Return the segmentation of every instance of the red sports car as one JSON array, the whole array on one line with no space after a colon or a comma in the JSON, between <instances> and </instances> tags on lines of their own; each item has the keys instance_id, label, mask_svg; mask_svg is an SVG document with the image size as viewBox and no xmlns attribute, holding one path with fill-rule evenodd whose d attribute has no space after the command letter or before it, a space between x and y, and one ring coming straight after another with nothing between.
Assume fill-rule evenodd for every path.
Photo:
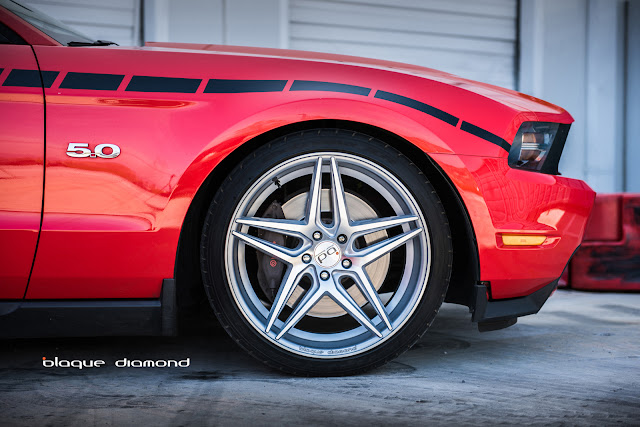
<instances>
[{"instance_id":1,"label":"red sports car","mask_svg":"<svg viewBox=\"0 0 640 427\"><path fill-rule=\"evenodd\" d=\"M353 57L286 50L167 43L125 48L86 38L45 15L7 0L0 0L0 327L3 336L175 334L179 317L207 298L221 325L250 354L276 369L302 375L346 375L380 366L410 348L432 323L443 301L467 305L481 331L514 325L517 317L537 312L555 288L567 262L580 244L595 194L584 182L560 176L557 167L573 117L561 108L526 95L417 66Z\"/></svg>"}]
</instances>

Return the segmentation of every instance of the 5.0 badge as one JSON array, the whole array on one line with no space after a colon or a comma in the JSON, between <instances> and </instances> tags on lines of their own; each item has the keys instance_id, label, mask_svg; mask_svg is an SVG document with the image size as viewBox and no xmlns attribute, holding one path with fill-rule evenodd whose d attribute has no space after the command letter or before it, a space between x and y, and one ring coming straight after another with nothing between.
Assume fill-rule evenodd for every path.
<instances>
[{"instance_id":1,"label":"5.0 badge","mask_svg":"<svg viewBox=\"0 0 640 427\"><path fill-rule=\"evenodd\" d=\"M86 157L94 158L98 157L108 159L117 158L121 152L120 147L114 144L100 144L95 147L94 151L90 151L88 143L69 143L66 154L70 157L79 158L88 158Z\"/></svg>"}]
</instances>

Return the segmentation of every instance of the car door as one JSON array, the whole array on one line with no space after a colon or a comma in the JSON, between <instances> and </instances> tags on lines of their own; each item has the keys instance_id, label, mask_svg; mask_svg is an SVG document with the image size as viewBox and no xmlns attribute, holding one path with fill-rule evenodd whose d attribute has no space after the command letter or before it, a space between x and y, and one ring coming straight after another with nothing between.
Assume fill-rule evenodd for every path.
<instances>
[{"instance_id":1,"label":"car door","mask_svg":"<svg viewBox=\"0 0 640 427\"><path fill-rule=\"evenodd\" d=\"M0 23L0 299L20 299L24 297L37 245L40 227L43 198L44 158L44 102L41 75L31 46L22 43L13 32Z\"/></svg>"},{"instance_id":2,"label":"car door","mask_svg":"<svg viewBox=\"0 0 640 427\"><path fill-rule=\"evenodd\" d=\"M176 184L178 172L193 159L189 156L169 156L167 132L172 123L187 119L196 125L202 123L206 110L194 115L189 108L194 103L184 101L185 94L177 92L159 99L149 99L144 90L132 95L124 90L134 69L142 76L152 75L158 66L167 67L167 62L155 60L157 65L147 64L136 49L110 49L60 22L34 9L9 0L0 0L0 20L29 44L22 47L32 63L10 65L39 73L44 81L33 87L5 88L21 94L37 95L31 103L3 104L4 117L0 130L5 135L7 154L1 153L8 165L39 166L39 181L30 176L29 194L25 185L11 188L11 194L2 187L4 208L10 213L19 212L2 222L10 233L13 229L33 231L31 239L20 236L1 235L3 266L15 262L19 251L12 251L12 246L31 242L28 262L14 276L27 277L17 285L4 286L5 298L46 299L106 299L159 298L164 279L172 277L182 215L167 207ZM37 100L40 122L35 125L22 117ZM39 155L16 146L35 141L35 135L39 136ZM170 76L185 73L178 60L174 60L169 70ZM0 52L2 61L17 61L20 57L12 52ZM34 206L13 206L28 195ZM31 198L35 182L39 183L39 193ZM177 168L166 159L178 159ZM7 274L18 268L13 265L6 268ZM46 145L42 143L46 126Z\"/></svg>"},{"instance_id":3,"label":"car door","mask_svg":"<svg viewBox=\"0 0 640 427\"><path fill-rule=\"evenodd\" d=\"M26 299L92 299L159 298L163 279L172 277L179 228L163 226L163 221L175 222L176 218L167 215L166 209L176 177L165 159L168 148L156 134L164 129L161 123L169 123L192 114L181 105L190 105L182 100L154 100L144 93L131 94L125 90L131 67L146 68L137 51L117 48L54 46L33 46L42 70L59 72L59 77L53 85L44 89L47 108L46 179L41 236ZM184 95L172 94L176 99Z\"/></svg>"}]
</instances>

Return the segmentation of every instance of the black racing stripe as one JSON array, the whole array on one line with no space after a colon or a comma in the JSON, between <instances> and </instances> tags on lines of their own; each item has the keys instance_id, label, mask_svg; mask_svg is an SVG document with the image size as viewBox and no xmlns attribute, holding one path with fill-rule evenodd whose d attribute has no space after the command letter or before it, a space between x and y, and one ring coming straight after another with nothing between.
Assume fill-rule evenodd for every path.
<instances>
[{"instance_id":1,"label":"black racing stripe","mask_svg":"<svg viewBox=\"0 0 640 427\"><path fill-rule=\"evenodd\" d=\"M188 93L195 93L202 81L201 79L179 78L162 77L140 76L133 76L125 91L152 92Z\"/></svg>"},{"instance_id":2,"label":"black racing stripe","mask_svg":"<svg viewBox=\"0 0 640 427\"><path fill-rule=\"evenodd\" d=\"M239 80L217 79L210 79L205 88L204 93L237 93L260 92L279 92L283 90L288 80Z\"/></svg>"},{"instance_id":3,"label":"black racing stripe","mask_svg":"<svg viewBox=\"0 0 640 427\"><path fill-rule=\"evenodd\" d=\"M39 70L33 70L12 69L2 86L21 87L37 87L41 88L42 86Z\"/></svg>"},{"instance_id":4,"label":"black racing stripe","mask_svg":"<svg viewBox=\"0 0 640 427\"><path fill-rule=\"evenodd\" d=\"M430 115L447 123L453 126L457 126L459 119L456 117L444 111L437 108L413 99L385 91L378 90L374 97L406 106Z\"/></svg>"},{"instance_id":5,"label":"black racing stripe","mask_svg":"<svg viewBox=\"0 0 640 427\"><path fill-rule=\"evenodd\" d=\"M290 91L323 91L355 94L357 95L368 96L371 91L370 88L346 84L328 82L316 81L295 80L291 86Z\"/></svg>"},{"instance_id":6,"label":"black racing stripe","mask_svg":"<svg viewBox=\"0 0 640 427\"><path fill-rule=\"evenodd\" d=\"M43 83L45 88L49 88L53 83L60 72L54 71L44 71L40 72L37 70L31 70L13 69L2 86L25 87L42 87ZM0 69L0 73L4 70ZM42 75L42 81L40 80Z\"/></svg>"},{"instance_id":7,"label":"black racing stripe","mask_svg":"<svg viewBox=\"0 0 640 427\"><path fill-rule=\"evenodd\" d=\"M106 90L117 90L125 75L88 73L84 73L68 72L59 88L70 89Z\"/></svg>"},{"instance_id":8,"label":"black racing stripe","mask_svg":"<svg viewBox=\"0 0 640 427\"><path fill-rule=\"evenodd\" d=\"M45 88L50 88L58 75L59 75L59 72L55 71L43 71L41 72L42 76L43 84Z\"/></svg>"},{"instance_id":9,"label":"black racing stripe","mask_svg":"<svg viewBox=\"0 0 640 427\"><path fill-rule=\"evenodd\" d=\"M499 146L508 152L510 151L511 146L502 138L486 130L467 122L463 121L460 129L473 135L483 139Z\"/></svg>"}]
</instances>

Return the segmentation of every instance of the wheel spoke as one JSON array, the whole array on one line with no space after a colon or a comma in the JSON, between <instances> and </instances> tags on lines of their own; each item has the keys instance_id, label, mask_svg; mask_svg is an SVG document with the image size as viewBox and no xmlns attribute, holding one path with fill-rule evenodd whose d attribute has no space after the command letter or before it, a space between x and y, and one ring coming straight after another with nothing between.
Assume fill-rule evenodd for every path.
<instances>
[{"instance_id":1,"label":"wheel spoke","mask_svg":"<svg viewBox=\"0 0 640 427\"><path fill-rule=\"evenodd\" d=\"M296 307L284 324L276 339L279 339L300 321L315 305L327 292L323 291L317 285L311 287L305 294L302 300L298 303Z\"/></svg>"},{"instance_id":2,"label":"wheel spoke","mask_svg":"<svg viewBox=\"0 0 640 427\"><path fill-rule=\"evenodd\" d=\"M261 239L242 233L233 230L232 235L258 250L271 256L279 259L289 264L295 264L295 257L300 250L294 251Z\"/></svg>"},{"instance_id":3,"label":"wheel spoke","mask_svg":"<svg viewBox=\"0 0 640 427\"><path fill-rule=\"evenodd\" d=\"M322 166L323 158L319 157L314 168L309 194L307 199L306 214L307 223L312 226L317 225L321 225L321 208L322 186Z\"/></svg>"},{"instance_id":4,"label":"wheel spoke","mask_svg":"<svg viewBox=\"0 0 640 427\"><path fill-rule=\"evenodd\" d=\"M423 228L418 228L374 244L362 250L348 255L351 255L358 260L361 266L363 267L402 245L422 232Z\"/></svg>"},{"instance_id":5,"label":"wheel spoke","mask_svg":"<svg viewBox=\"0 0 640 427\"><path fill-rule=\"evenodd\" d=\"M396 226L419 220L418 217L414 215L405 215L393 217L379 218L368 220L363 220L351 223L351 230L352 234L368 232L369 233L384 230Z\"/></svg>"},{"instance_id":6,"label":"wheel spoke","mask_svg":"<svg viewBox=\"0 0 640 427\"><path fill-rule=\"evenodd\" d=\"M335 291L329 293L330 297L348 313L360 323L379 337L382 336L356 302L354 301L352 296L340 284L336 283L334 287Z\"/></svg>"},{"instance_id":7,"label":"wheel spoke","mask_svg":"<svg viewBox=\"0 0 640 427\"><path fill-rule=\"evenodd\" d=\"M349 219L346 201L346 197L336 159L331 156L331 175L333 206L334 227L337 226L349 226Z\"/></svg>"},{"instance_id":8,"label":"wheel spoke","mask_svg":"<svg viewBox=\"0 0 640 427\"><path fill-rule=\"evenodd\" d=\"M379 295L370 280L364 268L356 270L357 278L357 282L359 287L369 302L384 322L389 330L393 329L384 306L381 301Z\"/></svg>"},{"instance_id":9,"label":"wheel spoke","mask_svg":"<svg viewBox=\"0 0 640 427\"><path fill-rule=\"evenodd\" d=\"M287 272L275 298L268 317L265 332L269 333L273 325L296 287L300 281L306 268L302 266L292 266Z\"/></svg>"},{"instance_id":10,"label":"wheel spoke","mask_svg":"<svg viewBox=\"0 0 640 427\"><path fill-rule=\"evenodd\" d=\"M237 218L236 223L266 230L275 231L284 234L302 234L306 231L307 227L305 223L301 221L282 219L248 217L247 217Z\"/></svg>"}]
</instances>

